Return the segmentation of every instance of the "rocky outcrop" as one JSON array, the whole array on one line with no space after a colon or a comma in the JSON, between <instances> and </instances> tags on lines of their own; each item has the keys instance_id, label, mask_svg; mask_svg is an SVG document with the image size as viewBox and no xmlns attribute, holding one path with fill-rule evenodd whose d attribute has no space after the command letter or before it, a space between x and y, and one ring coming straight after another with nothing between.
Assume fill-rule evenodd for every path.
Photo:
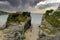
<instances>
[{"instance_id":1,"label":"rocky outcrop","mask_svg":"<svg viewBox=\"0 0 60 40\"><path fill-rule=\"evenodd\" d=\"M11 15L8 17L8 19L7 23L6 28L8 28L12 30L12 29L16 30L25 31L29 28L30 28L31 24L31 18L30 13L26 12L28 13L25 12L21 13L23 12L17 12L18 14L11 14L14 16L15 15L16 17L15 16L14 20L13 19L11 23L11 19L10 21L9 19ZM17 20L17 22L13 22L15 19ZM21 15L23 17L20 19ZM18 15L18 20L17 17L17 16L16 15ZM22 18L24 21L21 20ZM25 16L26 18L24 18ZM26 13L26 14L25 15L25 13ZM19 16L20 16L20 17L19 18ZM28 17L26 17L26 16L27 16Z\"/></svg>"},{"instance_id":2,"label":"rocky outcrop","mask_svg":"<svg viewBox=\"0 0 60 40\"><path fill-rule=\"evenodd\" d=\"M31 17L28 17L25 23L24 30L25 31L31 27Z\"/></svg>"},{"instance_id":3,"label":"rocky outcrop","mask_svg":"<svg viewBox=\"0 0 60 40\"><path fill-rule=\"evenodd\" d=\"M9 14L9 16L7 20L5 28L1 29L0 32L0 40L23 40L24 38L24 33L29 27L30 29L31 23L31 17L29 12L21 12L23 13L17 12L16 14L14 13ZM25 13L27 14L24 14ZM2 25L2 27L3 27L3 26Z\"/></svg>"},{"instance_id":4,"label":"rocky outcrop","mask_svg":"<svg viewBox=\"0 0 60 40\"><path fill-rule=\"evenodd\" d=\"M59 21L60 15L60 11L57 11L52 14L54 15L47 15L50 13L45 13L42 20L41 24L39 28L40 28L40 33L39 31L40 38L39 36L40 39L38 40L60 40L60 19Z\"/></svg>"},{"instance_id":5,"label":"rocky outcrop","mask_svg":"<svg viewBox=\"0 0 60 40\"><path fill-rule=\"evenodd\" d=\"M0 30L0 40L22 40L22 36L20 32L19 34L19 31L8 29L3 29L5 30Z\"/></svg>"}]
</instances>

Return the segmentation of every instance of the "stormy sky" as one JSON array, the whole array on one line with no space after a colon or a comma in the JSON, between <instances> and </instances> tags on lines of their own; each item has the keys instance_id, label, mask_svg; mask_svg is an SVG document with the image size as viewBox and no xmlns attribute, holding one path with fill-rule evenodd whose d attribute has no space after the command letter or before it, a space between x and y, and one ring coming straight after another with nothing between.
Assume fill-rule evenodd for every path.
<instances>
[{"instance_id":1,"label":"stormy sky","mask_svg":"<svg viewBox=\"0 0 60 40\"><path fill-rule=\"evenodd\" d=\"M24 11L31 10L29 11L34 10L36 10L34 7L39 3L42 1L44 2L45 1L49 2L52 1L56 1L54 0L0 0L0 10L13 11Z\"/></svg>"},{"instance_id":2,"label":"stormy sky","mask_svg":"<svg viewBox=\"0 0 60 40\"><path fill-rule=\"evenodd\" d=\"M39 2L44 0L0 0L0 10L6 10L13 11L11 10L16 11L25 10L29 8L29 7L33 7Z\"/></svg>"},{"instance_id":3,"label":"stormy sky","mask_svg":"<svg viewBox=\"0 0 60 40\"><path fill-rule=\"evenodd\" d=\"M29 4L30 6L37 5L35 4L41 1L42 0L0 0L1 1L6 1L10 3L12 7L13 6L16 6Z\"/></svg>"}]
</instances>

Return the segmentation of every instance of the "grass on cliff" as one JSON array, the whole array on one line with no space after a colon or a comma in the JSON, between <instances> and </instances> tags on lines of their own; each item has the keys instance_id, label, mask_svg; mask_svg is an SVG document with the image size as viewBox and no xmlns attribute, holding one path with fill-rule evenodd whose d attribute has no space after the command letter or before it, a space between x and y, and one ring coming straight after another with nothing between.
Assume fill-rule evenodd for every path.
<instances>
[{"instance_id":1,"label":"grass on cliff","mask_svg":"<svg viewBox=\"0 0 60 40\"><path fill-rule=\"evenodd\" d=\"M60 28L60 20L57 19L60 19L60 11L56 11L52 14L54 15L49 15L49 12L45 14L45 18L48 23L49 23L54 27Z\"/></svg>"},{"instance_id":2,"label":"grass on cliff","mask_svg":"<svg viewBox=\"0 0 60 40\"><path fill-rule=\"evenodd\" d=\"M54 33L56 32L44 26L39 27L45 32L50 35L54 34L52 35L56 34Z\"/></svg>"},{"instance_id":3,"label":"grass on cliff","mask_svg":"<svg viewBox=\"0 0 60 40\"><path fill-rule=\"evenodd\" d=\"M30 17L30 12L21 12L11 13L3 11L0 11L0 15L4 15L9 14L9 16L7 20L9 22L19 23L22 22L26 21L26 18L29 17Z\"/></svg>"},{"instance_id":4,"label":"grass on cliff","mask_svg":"<svg viewBox=\"0 0 60 40\"><path fill-rule=\"evenodd\" d=\"M18 13L13 14L15 13L13 13L9 14L8 21L10 22L14 22L18 23L26 21L26 18L30 16L30 13L28 12L23 12L22 14Z\"/></svg>"},{"instance_id":5,"label":"grass on cliff","mask_svg":"<svg viewBox=\"0 0 60 40\"><path fill-rule=\"evenodd\" d=\"M4 11L0 11L0 15L5 15L10 13Z\"/></svg>"},{"instance_id":6,"label":"grass on cliff","mask_svg":"<svg viewBox=\"0 0 60 40\"><path fill-rule=\"evenodd\" d=\"M54 16L57 16L55 17L60 18L60 11L56 11L55 13L54 11Z\"/></svg>"}]
</instances>

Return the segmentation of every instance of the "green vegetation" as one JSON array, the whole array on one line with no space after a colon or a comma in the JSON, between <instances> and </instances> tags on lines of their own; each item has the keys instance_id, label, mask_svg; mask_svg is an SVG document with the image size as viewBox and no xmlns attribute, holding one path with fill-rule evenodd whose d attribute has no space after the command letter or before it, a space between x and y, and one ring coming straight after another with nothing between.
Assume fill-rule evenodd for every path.
<instances>
[{"instance_id":1,"label":"green vegetation","mask_svg":"<svg viewBox=\"0 0 60 40\"><path fill-rule=\"evenodd\" d=\"M52 8L51 10L47 10L45 14L48 15L50 14L48 13L51 13L51 15L54 10Z\"/></svg>"},{"instance_id":2,"label":"green vegetation","mask_svg":"<svg viewBox=\"0 0 60 40\"><path fill-rule=\"evenodd\" d=\"M41 29L45 32L50 35L55 34L55 31L52 30L44 26L42 26Z\"/></svg>"},{"instance_id":3,"label":"green vegetation","mask_svg":"<svg viewBox=\"0 0 60 40\"><path fill-rule=\"evenodd\" d=\"M60 19L60 11L56 11L52 14L54 15L49 15L49 12L47 12L45 13L45 17L46 21L52 25L53 27L60 28L60 21L57 19Z\"/></svg>"},{"instance_id":4,"label":"green vegetation","mask_svg":"<svg viewBox=\"0 0 60 40\"><path fill-rule=\"evenodd\" d=\"M29 15L30 17L30 13L28 12L23 12L22 14L19 12L15 13L13 13L9 14L8 21L9 22L16 22L17 23L24 22Z\"/></svg>"},{"instance_id":5,"label":"green vegetation","mask_svg":"<svg viewBox=\"0 0 60 40\"><path fill-rule=\"evenodd\" d=\"M28 16L29 18L30 16L30 12L21 12L11 13L3 11L0 11L0 15L4 15L9 14L9 16L7 20L7 22L12 22L17 23L24 22Z\"/></svg>"},{"instance_id":6,"label":"green vegetation","mask_svg":"<svg viewBox=\"0 0 60 40\"><path fill-rule=\"evenodd\" d=\"M8 12L0 11L0 15L10 14Z\"/></svg>"},{"instance_id":7,"label":"green vegetation","mask_svg":"<svg viewBox=\"0 0 60 40\"><path fill-rule=\"evenodd\" d=\"M54 11L54 16L57 16L55 17L60 18L60 11L56 11L55 13Z\"/></svg>"}]
</instances>

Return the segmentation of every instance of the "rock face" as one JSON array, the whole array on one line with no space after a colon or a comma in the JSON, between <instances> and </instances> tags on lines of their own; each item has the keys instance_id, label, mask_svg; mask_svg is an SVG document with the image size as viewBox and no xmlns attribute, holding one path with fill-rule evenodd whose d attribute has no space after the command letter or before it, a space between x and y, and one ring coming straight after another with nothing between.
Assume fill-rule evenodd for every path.
<instances>
[{"instance_id":1,"label":"rock face","mask_svg":"<svg viewBox=\"0 0 60 40\"><path fill-rule=\"evenodd\" d=\"M26 31L29 27L30 29L31 23L31 17L29 12L23 12L19 13L21 12L18 12L14 13L10 13L7 20L5 28L1 29L0 32L0 40L23 40L25 30ZM24 15L24 13L25 13L25 14ZM2 25L2 27L3 27L3 26Z\"/></svg>"},{"instance_id":2,"label":"rock face","mask_svg":"<svg viewBox=\"0 0 60 40\"><path fill-rule=\"evenodd\" d=\"M15 31L14 33L12 29L11 32L9 29L4 29L6 30L0 31L0 40L22 40L22 37L20 33ZM8 30L10 31L8 34Z\"/></svg>"},{"instance_id":3,"label":"rock face","mask_svg":"<svg viewBox=\"0 0 60 40\"><path fill-rule=\"evenodd\" d=\"M25 31L31 27L31 17L28 17L26 23L25 21L24 31Z\"/></svg>"},{"instance_id":4,"label":"rock face","mask_svg":"<svg viewBox=\"0 0 60 40\"><path fill-rule=\"evenodd\" d=\"M60 20L57 19L60 19L60 11L56 11L52 14L54 15L48 15L48 13L45 13L42 20L40 27L40 33L39 36L40 34L40 39L38 40L60 40Z\"/></svg>"},{"instance_id":5,"label":"rock face","mask_svg":"<svg viewBox=\"0 0 60 40\"><path fill-rule=\"evenodd\" d=\"M16 33L12 33L6 34L3 36L5 38L2 40L23 40L21 38L21 34L17 32Z\"/></svg>"}]
</instances>

